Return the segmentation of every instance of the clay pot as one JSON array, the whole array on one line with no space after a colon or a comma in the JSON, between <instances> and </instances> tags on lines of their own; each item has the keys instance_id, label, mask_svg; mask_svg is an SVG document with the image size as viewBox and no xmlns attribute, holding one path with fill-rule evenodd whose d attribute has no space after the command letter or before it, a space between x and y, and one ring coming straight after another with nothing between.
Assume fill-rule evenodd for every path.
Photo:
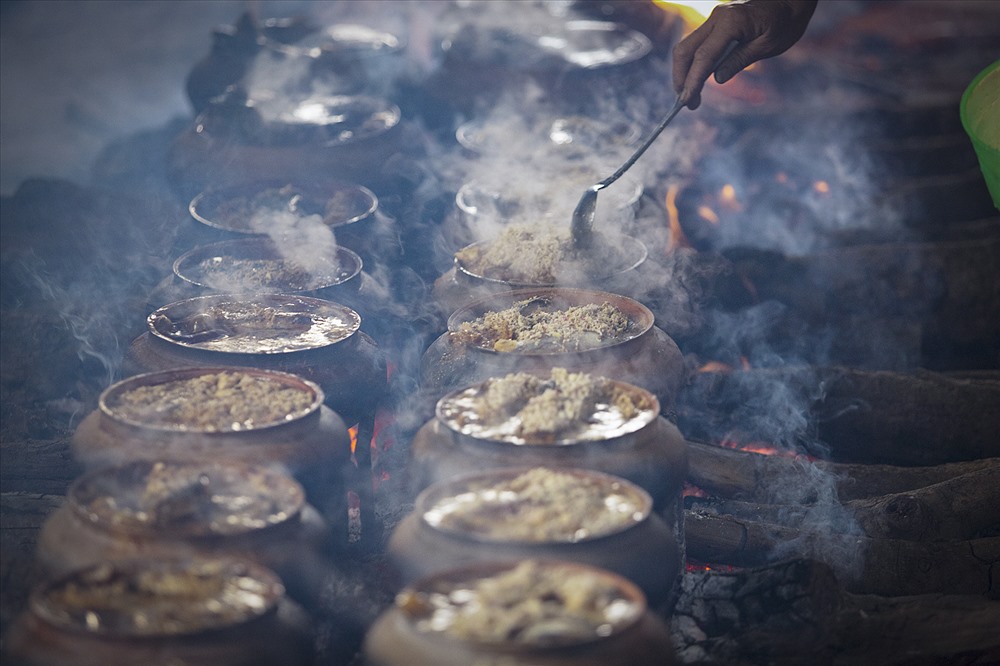
<instances>
[{"instance_id":1,"label":"clay pot","mask_svg":"<svg viewBox=\"0 0 1000 666\"><path fill-rule=\"evenodd\" d=\"M269 370L241 367L190 367L138 375L114 384L101 394L98 408L86 417L74 432L71 444L74 457L89 469L141 460L165 460L199 462L210 460L229 461L253 465L275 466L287 470L303 484L310 500L326 512L327 505L344 502L341 497L343 469L350 459L350 439L345 424L337 414L322 404L323 392L316 384L294 375ZM245 429L216 430L197 426L181 426L145 422L124 416L114 406L121 396L134 389L216 374L224 372L239 372L307 393L312 397L308 409L280 420Z\"/></svg>"},{"instance_id":2,"label":"clay pot","mask_svg":"<svg viewBox=\"0 0 1000 666\"><path fill-rule=\"evenodd\" d=\"M34 590L27 610L15 621L4 641L5 662L36 666L103 666L107 664L156 664L181 663L199 666L312 664L312 648L308 617L287 598L277 575L253 563L232 559L143 560L113 565L105 564L75 572ZM177 588L178 581L196 580L199 586L192 591Z\"/></svg>"},{"instance_id":3,"label":"clay pot","mask_svg":"<svg viewBox=\"0 0 1000 666\"><path fill-rule=\"evenodd\" d=\"M613 586L622 600L630 606L629 619L607 629L608 635L593 635L546 645L528 644L511 641L489 642L457 638L444 631L426 631L420 624L421 598L436 589L473 586L483 578L510 571L516 566L512 563L496 563L449 571L417 581L398 596L396 604L378 619L366 637L364 648L366 663L375 666L461 666L480 663L526 664L550 666L626 664L667 666L673 662L673 651L667 626L647 610L645 599L638 588L616 574L575 563L548 561L538 565L585 574L593 581Z\"/></svg>"},{"instance_id":4,"label":"clay pot","mask_svg":"<svg viewBox=\"0 0 1000 666\"><path fill-rule=\"evenodd\" d=\"M603 437L571 439L554 443L515 443L471 435L444 414L442 407L450 397L466 389L450 394L438 402L435 418L427 422L416 434L411 445L411 458L408 471L412 487L420 491L432 484L465 474L469 471L526 466L577 467L604 472L625 478L649 492L657 509L666 509L678 498L687 468L687 448L683 437L676 427L657 413L658 404L654 397L636 386L628 386L629 390L646 394L653 408L636 423L637 428Z\"/></svg>"},{"instance_id":5,"label":"clay pot","mask_svg":"<svg viewBox=\"0 0 1000 666\"><path fill-rule=\"evenodd\" d=\"M682 355L675 342L665 333L653 325L654 317L650 310L633 299L605 292L562 288L537 288L510 291L483 298L457 310L448 320L448 331L432 343L423 356L421 366L421 387L431 396L438 397L451 390L512 372L546 373L554 366L618 379L647 389L657 397L663 410L669 408L683 382L685 373ZM474 320L489 312L500 311L526 301L543 303L545 308L554 310L590 304L611 303L631 321L630 332L618 338L602 341L600 345L578 351L541 352L533 351L496 351L491 347L471 343L459 336L460 324Z\"/></svg>"},{"instance_id":6,"label":"clay pot","mask_svg":"<svg viewBox=\"0 0 1000 666\"><path fill-rule=\"evenodd\" d=\"M332 569L323 552L330 546L330 530L316 510L305 501L304 491L298 483L281 471L229 462L204 462L188 463L140 461L100 469L85 475L71 485L66 502L47 519L39 533L37 559L49 577L59 577L94 565L142 558L167 559L188 556L235 556L253 560L278 573L291 595L306 606L315 606L322 577Z\"/></svg>"},{"instance_id":7,"label":"clay pot","mask_svg":"<svg viewBox=\"0 0 1000 666\"><path fill-rule=\"evenodd\" d=\"M574 561L610 570L634 582L654 605L664 602L670 595L680 572L680 548L677 540L666 524L653 510L652 498L642 489L624 479L588 470L561 468L552 471L571 475L585 482L600 484L607 498L617 499L636 509L618 528L584 537L526 539L504 536L501 531L492 532L489 524L477 525L474 530L451 528L436 518L441 512L440 506L454 505L456 496L463 499L477 490L509 481L527 472L527 468L496 470L436 483L420 494L414 511L398 524L389 541L388 554L405 583L450 569L493 560L553 559ZM556 496L551 501L557 505L563 498ZM610 511L607 502L601 510Z\"/></svg>"},{"instance_id":8,"label":"clay pot","mask_svg":"<svg viewBox=\"0 0 1000 666\"><path fill-rule=\"evenodd\" d=\"M317 384L322 388L326 404L350 423L372 421L377 403L386 391L386 362L376 343L359 329L362 320L353 310L333 302L303 296L273 295L215 295L193 298L172 303L153 312L147 319L147 331L133 341L126 353L122 369L125 374L147 373L186 367L254 367L292 373ZM221 318L234 321L259 307L309 324L308 335L290 346L258 345L252 337L235 351L223 350L195 339L199 332L189 335L179 332L182 322L193 321L206 312L218 312ZM328 320L343 322L334 330L326 331L323 327Z\"/></svg>"}]
</instances>

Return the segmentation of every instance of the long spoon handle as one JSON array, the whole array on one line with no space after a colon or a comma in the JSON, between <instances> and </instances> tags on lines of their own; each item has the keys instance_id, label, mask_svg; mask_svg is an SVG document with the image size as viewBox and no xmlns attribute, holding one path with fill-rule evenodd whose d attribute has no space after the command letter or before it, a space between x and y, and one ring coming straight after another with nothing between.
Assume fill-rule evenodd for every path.
<instances>
[{"instance_id":1,"label":"long spoon handle","mask_svg":"<svg viewBox=\"0 0 1000 666\"><path fill-rule=\"evenodd\" d=\"M616 170L613 174L596 184L593 189L598 190L606 188L620 178L638 159L650 146L684 106L679 95L665 118L651 131L642 144L629 158L625 163ZM727 45L723 52L716 61L711 70L713 73L740 43L733 39Z\"/></svg>"},{"instance_id":2,"label":"long spoon handle","mask_svg":"<svg viewBox=\"0 0 1000 666\"><path fill-rule=\"evenodd\" d=\"M606 188L617 180L631 167L656 139L683 107L683 105L679 94L666 117L652 130L639 148L631 155L627 161L623 164L612 174L595 185L593 189L598 190Z\"/></svg>"}]
</instances>

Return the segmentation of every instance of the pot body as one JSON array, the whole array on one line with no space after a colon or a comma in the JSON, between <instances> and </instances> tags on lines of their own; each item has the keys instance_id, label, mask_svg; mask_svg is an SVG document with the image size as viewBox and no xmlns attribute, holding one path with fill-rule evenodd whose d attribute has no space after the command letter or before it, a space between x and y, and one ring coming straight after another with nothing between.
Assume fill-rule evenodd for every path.
<instances>
[{"instance_id":1,"label":"pot body","mask_svg":"<svg viewBox=\"0 0 1000 666\"><path fill-rule=\"evenodd\" d=\"M176 138L168 154L168 173L181 189L192 196L207 186L235 185L267 179L293 181L308 180L318 174L375 188L391 181L392 176L384 173L383 168L392 156L402 151L409 141L403 128L398 124L380 134L352 142L326 146L309 144L275 145L257 145L233 140L202 125L196 125Z\"/></svg>"},{"instance_id":2,"label":"pot body","mask_svg":"<svg viewBox=\"0 0 1000 666\"><path fill-rule=\"evenodd\" d=\"M57 578L76 570L104 563L139 559L178 558L193 555L207 557L231 556L254 560L278 574L290 596L307 608L316 608L322 578L332 570L332 565L326 561L324 553L330 544L331 531L314 507L306 504L300 512L285 523L237 535L198 537L175 535L152 527L141 532L118 530L96 525L82 519L70 504L74 500L70 499L46 519L40 531L36 555L37 560L49 577Z\"/></svg>"},{"instance_id":3,"label":"pot body","mask_svg":"<svg viewBox=\"0 0 1000 666\"><path fill-rule=\"evenodd\" d=\"M179 277L174 273L160 282L152 291L146 301L147 310L152 311L171 303L196 297L226 293L212 288L192 283ZM359 294L366 283L372 280L363 270L351 279L339 284L327 286L322 288L288 293L333 301L347 306L363 315L364 306L363 299ZM250 294L261 291L252 289L244 293Z\"/></svg>"},{"instance_id":4,"label":"pot body","mask_svg":"<svg viewBox=\"0 0 1000 666\"><path fill-rule=\"evenodd\" d=\"M636 623L618 634L581 645L542 649L485 646L426 634L416 630L401 610L394 607L378 618L366 637L364 647L365 663L371 666L467 666L471 664L491 664L549 666L607 666L613 664L627 664L631 666L668 666L673 663L673 650L668 629L662 621L647 611Z\"/></svg>"},{"instance_id":5,"label":"pot body","mask_svg":"<svg viewBox=\"0 0 1000 666\"><path fill-rule=\"evenodd\" d=\"M219 432L173 432L122 423L98 409L88 415L75 430L70 444L74 457L88 469L140 460L206 461L217 460L276 467L286 470L302 484L310 501L321 509L325 515L340 518L339 506L343 506L344 472L350 461L350 438L343 420L329 408L321 405L318 410L300 419L255 431Z\"/></svg>"},{"instance_id":6,"label":"pot body","mask_svg":"<svg viewBox=\"0 0 1000 666\"><path fill-rule=\"evenodd\" d=\"M473 301L516 288L509 284L494 280L487 280L473 276L454 266L434 281L433 295L444 321L457 310ZM588 283L565 285L573 287L591 288L632 297L641 296L641 266L613 276Z\"/></svg>"},{"instance_id":7,"label":"pot body","mask_svg":"<svg viewBox=\"0 0 1000 666\"><path fill-rule=\"evenodd\" d=\"M312 640L308 617L302 609L286 598L279 602L274 612L235 627L192 635L133 639L96 636L53 626L29 610L14 622L4 640L4 662L32 666L106 666L110 664L144 664L150 666L181 664L193 666L268 666L305 665L313 663Z\"/></svg>"},{"instance_id":8,"label":"pot body","mask_svg":"<svg viewBox=\"0 0 1000 666\"><path fill-rule=\"evenodd\" d=\"M649 492L658 511L674 504L679 495L687 469L687 448L681 432L663 417L657 417L654 421L637 432L610 440L562 445L518 445L478 439L456 432L436 418L426 423L415 435L410 448L411 459L408 470L413 490L420 491L432 484L476 471L509 467L573 467L595 470L627 479Z\"/></svg>"},{"instance_id":9,"label":"pot body","mask_svg":"<svg viewBox=\"0 0 1000 666\"><path fill-rule=\"evenodd\" d=\"M655 607L670 597L680 571L680 548L672 532L658 515L651 513L640 522L620 532L599 538L575 543L565 542L532 543L506 541L478 540L445 532L428 525L417 512L408 515L393 531L388 546L388 553L404 584L450 569L496 560L551 559L574 561L612 571L632 581L642 590L650 604Z\"/></svg>"},{"instance_id":10,"label":"pot body","mask_svg":"<svg viewBox=\"0 0 1000 666\"><path fill-rule=\"evenodd\" d=\"M432 343L421 359L421 387L430 394L439 398L449 391L513 372L548 374L553 367L563 367L574 372L583 372L624 381L647 389L657 397L663 410L668 410L681 387L685 373L682 354L674 341L658 327L653 326L642 335L612 347L576 353L542 354L523 354L515 352L497 352L462 343L452 332L445 333Z\"/></svg>"},{"instance_id":11,"label":"pot body","mask_svg":"<svg viewBox=\"0 0 1000 666\"><path fill-rule=\"evenodd\" d=\"M316 383L323 389L326 405L351 424L372 420L379 400L385 395L387 383L385 358L375 341L361 331L357 331L347 339L327 347L279 354L236 354L184 347L155 337L147 331L134 340L125 354L122 373L129 375L186 367L225 367L246 366L292 373Z\"/></svg>"}]
</instances>

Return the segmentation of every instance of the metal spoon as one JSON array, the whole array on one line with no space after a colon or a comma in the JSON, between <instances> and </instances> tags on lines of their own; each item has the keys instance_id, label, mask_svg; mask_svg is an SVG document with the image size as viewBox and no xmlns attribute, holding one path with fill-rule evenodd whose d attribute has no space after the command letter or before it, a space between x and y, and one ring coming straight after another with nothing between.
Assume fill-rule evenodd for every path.
<instances>
[{"instance_id":1,"label":"metal spoon","mask_svg":"<svg viewBox=\"0 0 1000 666\"><path fill-rule=\"evenodd\" d=\"M594 222L598 192L614 183L634 164L678 113L684 105L679 94L667 115L647 137L642 144L613 174L592 186L585 191L579 201L573 213L571 228L571 234L573 246L579 248L588 248L592 240ZM739 43L735 40L730 42L713 67L712 72L716 70Z\"/></svg>"}]
</instances>

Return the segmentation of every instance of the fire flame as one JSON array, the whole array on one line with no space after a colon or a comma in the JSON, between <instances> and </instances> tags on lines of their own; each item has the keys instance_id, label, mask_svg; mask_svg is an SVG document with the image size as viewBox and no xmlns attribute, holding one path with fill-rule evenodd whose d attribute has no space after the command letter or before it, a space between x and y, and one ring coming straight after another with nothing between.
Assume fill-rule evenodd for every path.
<instances>
[{"instance_id":1,"label":"fire flame","mask_svg":"<svg viewBox=\"0 0 1000 666\"><path fill-rule=\"evenodd\" d=\"M350 448L352 456L355 452L357 447L358 439L359 428L359 424L356 424L348 429L348 433L350 437Z\"/></svg>"},{"instance_id":2,"label":"fire flame","mask_svg":"<svg viewBox=\"0 0 1000 666\"><path fill-rule=\"evenodd\" d=\"M672 185L668 187L665 201L665 205L668 218L670 233L666 250L668 254L681 248L691 248L692 246L686 237L680 224L678 210L676 204L676 198L680 188L676 185Z\"/></svg>"},{"instance_id":3,"label":"fire flame","mask_svg":"<svg viewBox=\"0 0 1000 666\"><path fill-rule=\"evenodd\" d=\"M813 188L817 193L826 195L830 193L830 186L828 182L823 180L819 180L813 184Z\"/></svg>"},{"instance_id":4,"label":"fire flame","mask_svg":"<svg viewBox=\"0 0 1000 666\"><path fill-rule=\"evenodd\" d=\"M731 434L723 438L719 443L720 447L756 454L811 461L817 460L814 456L785 449L780 449L768 443L764 442L755 441L744 443L740 442Z\"/></svg>"},{"instance_id":5,"label":"fire flame","mask_svg":"<svg viewBox=\"0 0 1000 666\"><path fill-rule=\"evenodd\" d=\"M713 572L732 573L741 571L741 567L725 564L712 564L704 563L689 559L686 561L685 570L689 573L715 571Z\"/></svg>"},{"instance_id":6,"label":"fire flame","mask_svg":"<svg viewBox=\"0 0 1000 666\"><path fill-rule=\"evenodd\" d=\"M698 373L718 373L727 374L731 373L735 370L731 365L718 361L713 360L706 363L697 370Z\"/></svg>"},{"instance_id":7,"label":"fire flame","mask_svg":"<svg viewBox=\"0 0 1000 666\"><path fill-rule=\"evenodd\" d=\"M654 3L663 9L671 12L681 17L689 29L693 29L703 23L711 13L715 6L721 4L721 0L654 0Z\"/></svg>"},{"instance_id":8,"label":"fire flame","mask_svg":"<svg viewBox=\"0 0 1000 666\"><path fill-rule=\"evenodd\" d=\"M725 208L733 212L741 212L743 209L742 205L737 197L735 186L731 184L724 184L719 193L719 201Z\"/></svg>"},{"instance_id":9,"label":"fire flame","mask_svg":"<svg viewBox=\"0 0 1000 666\"><path fill-rule=\"evenodd\" d=\"M707 362L696 371L699 373L717 373L728 374L734 372L735 368L731 365L717 360L713 360ZM746 356L740 356L740 366L741 370L748 370L752 367Z\"/></svg>"},{"instance_id":10,"label":"fire flame","mask_svg":"<svg viewBox=\"0 0 1000 666\"><path fill-rule=\"evenodd\" d=\"M718 216L710 207L703 205L697 208L698 214L704 219L710 223L717 226L720 221Z\"/></svg>"}]
</instances>

